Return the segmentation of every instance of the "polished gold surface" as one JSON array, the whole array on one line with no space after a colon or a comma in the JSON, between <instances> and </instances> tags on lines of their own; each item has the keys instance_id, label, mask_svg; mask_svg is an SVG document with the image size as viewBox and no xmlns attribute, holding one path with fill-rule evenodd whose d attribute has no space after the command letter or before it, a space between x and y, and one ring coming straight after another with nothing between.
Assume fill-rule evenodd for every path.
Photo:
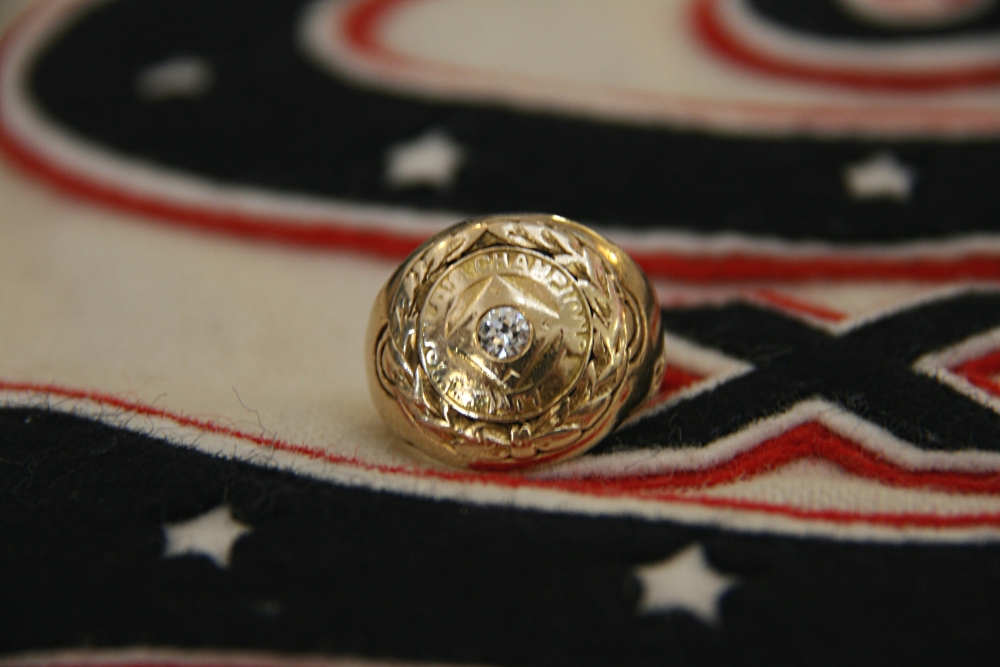
<instances>
[{"instance_id":1,"label":"polished gold surface","mask_svg":"<svg viewBox=\"0 0 1000 667\"><path fill-rule=\"evenodd\" d=\"M478 469L512 469L558 460L587 451L637 408L658 385L664 370L658 308L653 292L641 271L624 252L587 228L555 215L499 215L468 221L441 232L417 249L400 267L377 297L370 319L366 345L371 393L377 408L397 434L426 453L454 465Z\"/></svg>"}]
</instances>

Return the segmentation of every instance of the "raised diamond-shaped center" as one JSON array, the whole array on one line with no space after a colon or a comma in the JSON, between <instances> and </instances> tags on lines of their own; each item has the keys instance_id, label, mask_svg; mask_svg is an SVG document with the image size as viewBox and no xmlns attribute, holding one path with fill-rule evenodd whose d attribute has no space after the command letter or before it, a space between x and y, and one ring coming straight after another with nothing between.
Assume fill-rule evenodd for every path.
<instances>
[{"instance_id":1,"label":"raised diamond-shaped center","mask_svg":"<svg viewBox=\"0 0 1000 667\"><path fill-rule=\"evenodd\" d=\"M501 306L490 310L481 317L478 329L478 337L481 348L490 356L499 360L511 359L520 355L527 349L531 336L531 330L529 322L521 312L515 308L507 306Z\"/></svg>"}]
</instances>

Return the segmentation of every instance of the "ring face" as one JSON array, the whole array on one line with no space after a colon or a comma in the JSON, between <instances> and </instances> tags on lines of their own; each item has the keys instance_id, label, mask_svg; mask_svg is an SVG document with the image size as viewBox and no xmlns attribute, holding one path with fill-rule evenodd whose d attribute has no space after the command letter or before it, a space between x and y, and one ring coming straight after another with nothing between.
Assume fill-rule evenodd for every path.
<instances>
[{"instance_id":1,"label":"ring face","mask_svg":"<svg viewBox=\"0 0 1000 667\"><path fill-rule=\"evenodd\" d=\"M658 384L664 369L658 310L653 293L641 271L620 249L581 225L549 215L509 215L468 221L442 232L417 249L394 274L374 305L368 331L369 384L375 404L398 435L430 455L452 464L481 469L514 468L562 459L592 447L643 401Z\"/></svg>"},{"instance_id":2,"label":"ring face","mask_svg":"<svg viewBox=\"0 0 1000 667\"><path fill-rule=\"evenodd\" d=\"M461 259L446 270L429 291L418 321L418 340L422 365L436 390L459 411L473 418L517 422L538 415L567 394L577 382L589 358L592 336L590 317L584 294L567 271L547 257L524 249L505 248L481 250Z\"/></svg>"}]
</instances>

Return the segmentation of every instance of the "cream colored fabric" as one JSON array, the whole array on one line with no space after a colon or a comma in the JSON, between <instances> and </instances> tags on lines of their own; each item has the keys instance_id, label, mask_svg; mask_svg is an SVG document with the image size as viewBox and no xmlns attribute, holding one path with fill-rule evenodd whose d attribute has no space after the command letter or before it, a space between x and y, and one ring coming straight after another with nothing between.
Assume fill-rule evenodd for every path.
<instances>
[{"instance_id":1,"label":"cream colored fabric","mask_svg":"<svg viewBox=\"0 0 1000 667\"><path fill-rule=\"evenodd\" d=\"M173 229L129 215L67 199L0 163L0 377L5 380L55 384L65 387L102 391L191 416L224 421L240 429L349 453L360 442L378 444L384 463L399 455L368 399L362 353L364 327L374 295L393 268L389 263L329 252L322 253L256 244Z\"/></svg>"}]
</instances>

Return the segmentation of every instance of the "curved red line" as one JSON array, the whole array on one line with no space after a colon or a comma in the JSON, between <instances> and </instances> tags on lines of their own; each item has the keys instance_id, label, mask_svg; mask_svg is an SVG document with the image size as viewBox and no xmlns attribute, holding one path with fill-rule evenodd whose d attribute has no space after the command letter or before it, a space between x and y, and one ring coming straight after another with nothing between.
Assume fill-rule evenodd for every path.
<instances>
[{"instance_id":1,"label":"curved red line","mask_svg":"<svg viewBox=\"0 0 1000 667\"><path fill-rule=\"evenodd\" d=\"M1000 351L995 351L982 357L965 362L955 367L952 371L964 377L976 386L994 396L1000 397L1000 384L997 379L1000 374Z\"/></svg>"},{"instance_id":2,"label":"curved red line","mask_svg":"<svg viewBox=\"0 0 1000 667\"><path fill-rule=\"evenodd\" d=\"M729 31L719 18L716 9L720 0L697 0L692 13L694 32L712 51L741 66L766 74L861 89L917 92L996 84L1000 79L1000 65L957 69L940 70L926 73L909 73L854 69L842 67L813 65L786 60L755 50L753 46L740 40L739 36Z\"/></svg>"},{"instance_id":3,"label":"curved red line","mask_svg":"<svg viewBox=\"0 0 1000 667\"><path fill-rule=\"evenodd\" d=\"M136 194L88 179L47 160L19 141L9 130L4 118L0 114L0 152L16 167L63 193L112 208L146 216L150 219L167 221L172 226L245 238L313 248L352 250L394 259L405 257L427 237L375 230L360 230L336 221L306 224L279 217L250 217L237 212L181 205L164 200Z\"/></svg>"},{"instance_id":4,"label":"curved red line","mask_svg":"<svg viewBox=\"0 0 1000 667\"><path fill-rule=\"evenodd\" d=\"M379 24L394 10L404 3L413 2L413 0L371 0L355 7L345 17L343 27L343 33L352 47L358 51L384 60L401 62L405 60L389 49L385 48L377 38Z\"/></svg>"},{"instance_id":5,"label":"curved red line","mask_svg":"<svg viewBox=\"0 0 1000 667\"><path fill-rule=\"evenodd\" d=\"M514 475L491 473L470 473L462 471L414 470L401 466L389 466L366 463L354 458L333 454L322 449L245 433L217 422L199 419L101 392L66 388L53 384L0 381L0 390L23 392L69 399L85 400L138 415L167 419L179 425L244 441L248 443L336 464L346 464L364 470L415 477L517 488L521 487L558 490L597 496L667 501L684 504L763 512L795 518L847 523L865 523L904 527L929 527L946 528L980 526L1000 526L1000 513L941 515L913 513L866 513L835 510L810 510L759 502L698 495L656 487L668 476L647 477L648 486L642 487L643 479L634 480L588 478L579 480L535 480ZM806 440L815 435L810 424L805 431L793 430L795 441L785 442L782 435L768 442L758 464L759 473L771 469L784 457L794 460L796 452L825 455L837 451L828 444L820 443L809 445ZM884 462L884 471L895 470L896 479L882 481L915 480L929 474L942 485L961 477L984 478L988 475L970 475L966 473L925 473L904 471ZM853 452L833 460L862 471L872 471L871 455L848 443ZM986 482L981 479L960 490L973 492L996 488L994 481ZM729 469L729 476L714 483L737 479ZM703 477L695 482L702 486L711 482ZM742 466L737 457L731 469ZM860 462L851 462L852 455Z\"/></svg>"},{"instance_id":6,"label":"curved red line","mask_svg":"<svg viewBox=\"0 0 1000 667\"><path fill-rule=\"evenodd\" d=\"M793 312L800 313L825 321L835 323L841 322L848 318L845 314L822 306L806 302L772 290L764 289L757 289L750 292L749 296L774 306Z\"/></svg>"},{"instance_id":7,"label":"curved red line","mask_svg":"<svg viewBox=\"0 0 1000 667\"><path fill-rule=\"evenodd\" d=\"M853 442L834 433L820 424L813 422L801 425L770 440L765 441L721 464L705 470L674 472L637 478L621 478L611 481L615 488L623 492L639 494L658 491L669 488L714 486L751 478L803 459L821 459L833 463L846 472L864 478L871 479L897 487L934 489L967 493L992 494L1000 493L1000 471L979 473L968 472L907 470L883 459Z\"/></svg>"}]
</instances>

